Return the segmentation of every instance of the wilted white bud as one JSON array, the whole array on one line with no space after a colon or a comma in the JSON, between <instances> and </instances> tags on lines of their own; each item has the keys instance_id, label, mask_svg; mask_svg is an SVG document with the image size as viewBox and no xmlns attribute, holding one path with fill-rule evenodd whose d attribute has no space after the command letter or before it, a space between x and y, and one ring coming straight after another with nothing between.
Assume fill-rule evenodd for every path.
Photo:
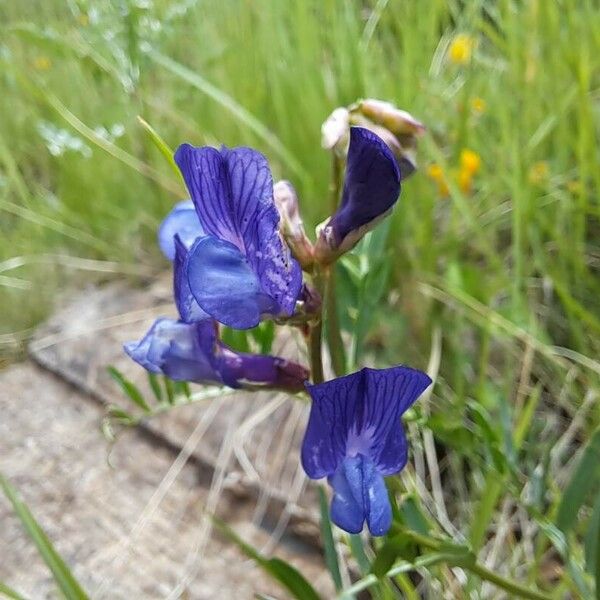
<instances>
[{"instance_id":1,"label":"wilted white bud","mask_svg":"<svg viewBox=\"0 0 600 600\"><path fill-rule=\"evenodd\" d=\"M349 141L350 114L347 108L340 107L335 109L323 124L321 128L322 138L322 146L326 149L333 149L342 154L347 152Z\"/></svg>"},{"instance_id":2,"label":"wilted white bud","mask_svg":"<svg viewBox=\"0 0 600 600\"><path fill-rule=\"evenodd\" d=\"M275 204L280 216L280 227L282 235L296 258L304 269L310 268L313 262L313 247L305 232L303 222L300 214L298 198L295 190L290 182L283 180L277 182L273 187Z\"/></svg>"},{"instance_id":3,"label":"wilted white bud","mask_svg":"<svg viewBox=\"0 0 600 600\"><path fill-rule=\"evenodd\" d=\"M366 99L358 102L351 110L352 114L356 111L360 113L376 124L384 127L395 135L400 136L406 135L413 136L419 136L423 134L426 129L424 125L407 112L397 108L391 103L375 99Z\"/></svg>"}]
</instances>

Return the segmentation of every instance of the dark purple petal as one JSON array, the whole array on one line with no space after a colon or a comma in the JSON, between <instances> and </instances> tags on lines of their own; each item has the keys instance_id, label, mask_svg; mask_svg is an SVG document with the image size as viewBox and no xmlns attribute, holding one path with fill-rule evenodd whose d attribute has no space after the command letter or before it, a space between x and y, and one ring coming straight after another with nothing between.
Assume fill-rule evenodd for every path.
<instances>
[{"instance_id":1,"label":"dark purple petal","mask_svg":"<svg viewBox=\"0 0 600 600\"><path fill-rule=\"evenodd\" d=\"M354 374L336 379L322 384L306 386L312 398L312 404L301 452L301 459L303 467L308 476L313 479L319 479L333 474L346 456L347 439L349 430L352 426L352 419L356 409L356 399L361 396L359 386L362 380Z\"/></svg>"},{"instance_id":2,"label":"dark purple petal","mask_svg":"<svg viewBox=\"0 0 600 600\"><path fill-rule=\"evenodd\" d=\"M194 147L189 144L182 144L177 150L174 157L190 193L193 202L199 219L203 228L206 233L235 244L241 249L243 245L239 228L235 215L237 207L230 188L227 167L220 152L216 149L211 147Z\"/></svg>"},{"instance_id":3,"label":"dark purple petal","mask_svg":"<svg viewBox=\"0 0 600 600\"><path fill-rule=\"evenodd\" d=\"M225 383L232 387L247 386L267 386L274 388L283 389L290 392L297 392L303 389L304 383L308 377L308 371L302 366L278 357L263 355L255 355L235 352L220 342L216 357L216 365Z\"/></svg>"},{"instance_id":4,"label":"dark purple petal","mask_svg":"<svg viewBox=\"0 0 600 600\"><path fill-rule=\"evenodd\" d=\"M387 490L384 480L374 464L367 458L359 454L345 459L334 475L328 479L334 490L331 508L331 516L334 523L349 533L359 533L362 529L365 519L372 534L376 536L385 535L391 526L392 518L392 513Z\"/></svg>"},{"instance_id":5,"label":"dark purple petal","mask_svg":"<svg viewBox=\"0 0 600 600\"><path fill-rule=\"evenodd\" d=\"M205 321L201 323L188 324L166 318L161 318L156 321L143 339L138 342L130 342L124 346L126 353L134 360L149 371L165 375L174 380L201 382L214 382L221 383L221 377L213 367L210 353L216 339L216 330L212 321Z\"/></svg>"},{"instance_id":6,"label":"dark purple petal","mask_svg":"<svg viewBox=\"0 0 600 600\"><path fill-rule=\"evenodd\" d=\"M161 224L158 231L158 239L161 250L166 257L170 260L174 260L175 254L174 236L178 235L186 248L190 248L196 239L205 234L201 226L192 201L188 200L177 203L165 218Z\"/></svg>"},{"instance_id":7,"label":"dark purple petal","mask_svg":"<svg viewBox=\"0 0 600 600\"><path fill-rule=\"evenodd\" d=\"M207 233L236 247L256 276L261 293L272 299L266 311L261 308L261 314L292 315L300 289L302 277L300 267L281 238L279 231L279 216L274 204L272 179L267 160L262 154L249 148L222 148L220 152L210 147L196 148L188 144L184 144L178 148L175 157L189 190L202 226ZM199 304L209 312L202 301L198 299ZM190 284L196 296L195 288L190 278ZM249 322L248 317L243 317L243 322ZM228 323L215 316L220 322ZM253 287L252 294L258 293Z\"/></svg>"},{"instance_id":8,"label":"dark purple petal","mask_svg":"<svg viewBox=\"0 0 600 600\"><path fill-rule=\"evenodd\" d=\"M382 370L365 369L365 391L363 413L361 420L361 427L363 438L371 440L370 457L383 475L390 475L399 472L405 466L407 459L407 443L400 417L431 384L431 380L424 372L404 366L400 366Z\"/></svg>"},{"instance_id":9,"label":"dark purple petal","mask_svg":"<svg viewBox=\"0 0 600 600\"><path fill-rule=\"evenodd\" d=\"M373 132L361 127L352 127L350 131L350 141L341 206L328 223L335 241L339 246L349 233L367 225L390 210L400 195L400 172L398 164L392 152L385 142Z\"/></svg>"},{"instance_id":10,"label":"dark purple petal","mask_svg":"<svg viewBox=\"0 0 600 600\"><path fill-rule=\"evenodd\" d=\"M273 298L262 290L259 279L246 258L235 245L212 236L206 236L197 241L189 252L184 267L188 280L190 289L199 306L217 321L234 328L245 329L258 325L262 314L278 314L278 307Z\"/></svg>"},{"instance_id":11,"label":"dark purple petal","mask_svg":"<svg viewBox=\"0 0 600 600\"><path fill-rule=\"evenodd\" d=\"M197 213L206 233L235 244L245 254L258 251L257 228L262 218L274 211L277 226L278 217L273 200L273 183L267 159L260 152L244 147L229 149L223 147L220 151L210 147L195 147L188 144L182 144L175 153L175 159L181 171L196 208Z\"/></svg>"},{"instance_id":12,"label":"dark purple petal","mask_svg":"<svg viewBox=\"0 0 600 600\"><path fill-rule=\"evenodd\" d=\"M198 304L191 292L185 267L185 263L188 253L188 251L177 234L174 239L175 252L175 256L173 264L174 282L174 298L181 320L187 323L202 321L211 318Z\"/></svg>"},{"instance_id":13,"label":"dark purple petal","mask_svg":"<svg viewBox=\"0 0 600 600\"><path fill-rule=\"evenodd\" d=\"M420 371L402 366L382 370L368 369L320 384L307 387L313 401L302 449L302 464L309 477L316 479L333 474L346 457L353 457L360 454L370 459L382 474L391 474L400 471L406 463L407 447L400 419L401 415L431 383L429 377Z\"/></svg>"},{"instance_id":14,"label":"dark purple petal","mask_svg":"<svg viewBox=\"0 0 600 600\"><path fill-rule=\"evenodd\" d=\"M308 371L302 366L278 357L237 353L218 340L215 322L211 320L195 323L186 323L162 317L156 321L142 340L125 344L124 349L128 355L146 369L154 373L165 375L174 380L189 381L200 383L223 383L233 388L262 386L294 392L301 390L308 376Z\"/></svg>"}]
</instances>

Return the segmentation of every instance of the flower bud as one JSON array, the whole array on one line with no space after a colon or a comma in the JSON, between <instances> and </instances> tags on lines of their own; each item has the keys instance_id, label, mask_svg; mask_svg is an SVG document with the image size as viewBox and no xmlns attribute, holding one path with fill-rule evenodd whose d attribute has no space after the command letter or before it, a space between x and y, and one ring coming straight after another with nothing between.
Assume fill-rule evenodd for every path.
<instances>
[{"instance_id":1,"label":"flower bud","mask_svg":"<svg viewBox=\"0 0 600 600\"><path fill-rule=\"evenodd\" d=\"M400 164L402 179L406 179L417 169L416 156L417 140L426 130L425 126L406 111L396 108L392 103L374 99L361 100L347 108L342 107L335 109L322 126L322 144L324 148L331 149L339 155L343 157L347 156L349 145L349 132L351 126L359 126L370 130L382 139L392 151Z\"/></svg>"},{"instance_id":2,"label":"flower bud","mask_svg":"<svg viewBox=\"0 0 600 600\"><path fill-rule=\"evenodd\" d=\"M375 99L367 99L358 102L355 110L372 121L374 124L382 126L389 130L393 134L397 136L407 135L412 136L418 136L423 134L426 129L424 125L413 117L410 113L397 108L391 103Z\"/></svg>"},{"instance_id":3,"label":"flower bud","mask_svg":"<svg viewBox=\"0 0 600 600\"><path fill-rule=\"evenodd\" d=\"M347 108L341 107L335 109L323 124L321 128L322 138L322 144L323 148L333 150L337 153L343 156L347 153L349 141L350 117L350 113Z\"/></svg>"},{"instance_id":4,"label":"flower bud","mask_svg":"<svg viewBox=\"0 0 600 600\"><path fill-rule=\"evenodd\" d=\"M294 256L298 260L302 267L306 269L310 268L313 262L313 248L312 244L306 235L302 219L300 215L298 199L295 189L290 182L283 180L278 182L274 186L274 198L275 204L280 216L280 229L283 236Z\"/></svg>"},{"instance_id":5,"label":"flower bud","mask_svg":"<svg viewBox=\"0 0 600 600\"><path fill-rule=\"evenodd\" d=\"M332 263L342 254L348 251L370 230L388 215L398 198L401 186L400 170L395 156L384 140L371 130L360 127L352 127L350 131L350 141L341 204L333 216L317 228L317 240L314 250L315 261L324 265Z\"/></svg>"}]
</instances>

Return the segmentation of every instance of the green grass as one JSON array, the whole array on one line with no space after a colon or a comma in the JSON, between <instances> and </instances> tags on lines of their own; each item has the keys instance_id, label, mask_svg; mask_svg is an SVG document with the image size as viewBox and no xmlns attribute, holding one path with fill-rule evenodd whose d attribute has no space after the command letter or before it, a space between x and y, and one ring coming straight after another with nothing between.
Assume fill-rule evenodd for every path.
<instances>
[{"instance_id":1,"label":"green grass","mask_svg":"<svg viewBox=\"0 0 600 600\"><path fill-rule=\"evenodd\" d=\"M435 517L449 520L490 562L506 572L548 588L551 566L559 565L559 589L586 596L578 587L593 580L577 571L584 562L583 539L593 493L583 500L579 523L566 533L572 545L570 558L561 557L551 525L583 445L599 423L600 327L600 150L600 9L590 0L512 2L302 1L154 2L154 9L133 9L134 2L107 3L56 2L6 3L0 7L0 305L0 353L15 355L30 329L49 312L58 291L89 278L144 275L166 268L154 241L156 225L178 196L180 183L136 119L141 114L173 148L182 141L253 145L269 155L276 176L291 179L299 190L307 223L314 225L326 218L329 159L320 148L320 124L333 108L366 96L392 100L428 124L429 132L418 150L422 167L435 162L452 172L464 147L476 151L483 161L471 195L450 184L450 198L441 198L424 169L406 183L390 227L386 255L392 262L388 299L374 310L365 352L384 364L408 362L424 368L433 348L441 352L440 375L429 409L416 414L435 437L445 509L432 500L428 506ZM84 142L90 150L51 156L38 129L47 122ZM458 32L478 40L472 61L462 67L447 60L447 45ZM109 129L122 124L125 133L108 144L93 132L99 125ZM536 179L531 169L543 160L548 174ZM474 98L484 99L485 111L477 115L471 106ZM495 530L513 524L495 548ZM186 14L173 16L175 5L188 6ZM564 437L574 418L581 422ZM439 569L440 582L452 575Z\"/></svg>"}]
</instances>

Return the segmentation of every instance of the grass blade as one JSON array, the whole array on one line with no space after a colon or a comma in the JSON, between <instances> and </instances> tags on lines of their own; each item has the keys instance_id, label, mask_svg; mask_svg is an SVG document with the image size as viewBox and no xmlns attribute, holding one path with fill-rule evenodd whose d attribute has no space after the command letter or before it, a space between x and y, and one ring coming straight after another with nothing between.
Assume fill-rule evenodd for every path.
<instances>
[{"instance_id":1,"label":"grass blade","mask_svg":"<svg viewBox=\"0 0 600 600\"><path fill-rule=\"evenodd\" d=\"M586 570L595 577L596 599L600 600L600 496L597 497L593 512L588 524L588 530L585 539L585 550Z\"/></svg>"},{"instance_id":2,"label":"grass blade","mask_svg":"<svg viewBox=\"0 0 600 600\"><path fill-rule=\"evenodd\" d=\"M328 570L332 578L336 591L342 590L342 582L340 573L337 553L334 540L326 495L323 486L319 486L320 522L321 535L324 547L325 561Z\"/></svg>"},{"instance_id":3,"label":"grass blade","mask_svg":"<svg viewBox=\"0 0 600 600\"><path fill-rule=\"evenodd\" d=\"M583 454L562 496L556 519L556 526L566 533L572 528L576 521L579 510L589 494L598 484L600 480L600 427L595 432L584 450Z\"/></svg>"},{"instance_id":4,"label":"grass blade","mask_svg":"<svg viewBox=\"0 0 600 600\"><path fill-rule=\"evenodd\" d=\"M311 585L298 570L283 560L276 558L269 559L264 557L255 549L250 545L242 540L227 524L213 516L213 521L216 528L226 537L231 541L248 557L253 560L268 574L282 585L292 596L298 600L320 600L320 597Z\"/></svg>"},{"instance_id":5,"label":"grass blade","mask_svg":"<svg viewBox=\"0 0 600 600\"><path fill-rule=\"evenodd\" d=\"M172 169L177 176L181 178L181 174L174 159L174 152L162 138L158 133L148 122L138 115L137 119L142 128L144 129L153 143L165 158Z\"/></svg>"},{"instance_id":6,"label":"grass blade","mask_svg":"<svg viewBox=\"0 0 600 600\"><path fill-rule=\"evenodd\" d=\"M69 568L56 551L49 539L35 520L28 507L19 499L15 490L0 473L0 486L9 500L27 533L35 544L43 559L51 571L58 586L68 600L88 600L87 595L72 574Z\"/></svg>"},{"instance_id":7,"label":"grass blade","mask_svg":"<svg viewBox=\"0 0 600 600\"><path fill-rule=\"evenodd\" d=\"M191 70L183 65L156 51L152 51L148 54L155 62L211 98L229 112L267 144L292 171L301 178L306 178L307 174L301 165L293 155L271 131L258 119L229 95L205 79L198 73Z\"/></svg>"},{"instance_id":8,"label":"grass blade","mask_svg":"<svg viewBox=\"0 0 600 600\"><path fill-rule=\"evenodd\" d=\"M7 585L0 581L0 596L4 596L12 600L27 600L19 594L14 590Z\"/></svg>"}]
</instances>

